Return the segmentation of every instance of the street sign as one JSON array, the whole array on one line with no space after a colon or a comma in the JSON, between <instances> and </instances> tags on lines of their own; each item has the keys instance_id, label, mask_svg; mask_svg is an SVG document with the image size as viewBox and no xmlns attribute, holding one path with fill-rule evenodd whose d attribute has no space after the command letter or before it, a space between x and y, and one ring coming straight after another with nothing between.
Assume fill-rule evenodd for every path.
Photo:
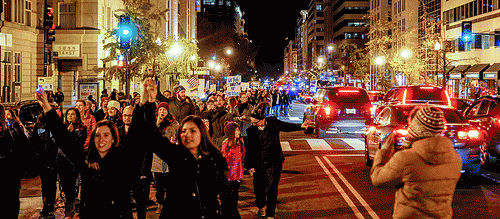
<instances>
[{"instance_id":1,"label":"street sign","mask_svg":"<svg viewBox=\"0 0 500 219\"><path fill-rule=\"evenodd\" d=\"M53 77L39 77L38 80L38 85L42 85L43 89L47 91L53 91L54 89L54 81Z\"/></svg>"}]
</instances>

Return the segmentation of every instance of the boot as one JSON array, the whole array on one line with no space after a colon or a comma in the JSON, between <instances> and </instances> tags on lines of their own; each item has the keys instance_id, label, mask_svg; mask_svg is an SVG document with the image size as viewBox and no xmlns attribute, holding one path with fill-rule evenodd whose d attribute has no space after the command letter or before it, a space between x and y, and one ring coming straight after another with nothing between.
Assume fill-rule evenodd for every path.
<instances>
[{"instance_id":1,"label":"boot","mask_svg":"<svg viewBox=\"0 0 500 219\"><path fill-rule=\"evenodd\" d=\"M156 209L156 214L161 214L163 207L163 205L162 204L158 204L157 211Z\"/></svg>"}]
</instances>

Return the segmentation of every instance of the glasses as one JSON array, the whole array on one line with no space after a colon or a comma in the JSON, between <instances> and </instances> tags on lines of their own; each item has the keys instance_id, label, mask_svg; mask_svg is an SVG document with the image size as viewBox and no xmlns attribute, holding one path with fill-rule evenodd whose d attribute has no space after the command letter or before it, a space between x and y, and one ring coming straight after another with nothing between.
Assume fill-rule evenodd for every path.
<instances>
[{"instance_id":1,"label":"glasses","mask_svg":"<svg viewBox=\"0 0 500 219\"><path fill-rule=\"evenodd\" d=\"M132 117L132 114L123 114L123 117Z\"/></svg>"}]
</instances>

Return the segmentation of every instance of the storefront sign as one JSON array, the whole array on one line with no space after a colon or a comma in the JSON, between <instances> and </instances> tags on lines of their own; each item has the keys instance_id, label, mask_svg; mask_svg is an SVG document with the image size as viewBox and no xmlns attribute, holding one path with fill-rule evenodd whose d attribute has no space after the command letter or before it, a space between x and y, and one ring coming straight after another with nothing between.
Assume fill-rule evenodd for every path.
<instances>
[{"instance_id":1,"label":"storefront sign","mask_svg":"<svg viewBox=\"0 0 500 219\"><path fill-rule=\"evenodd\" d=\"M484 73L484 79L497 79L497 74L495 73Z\"/></svg>"},{"instance_id":2,"label":"storefront sign","mask_svg":"<svg viewBox=\"0 0 500 219\"><path fill-rule=\"evenodd\" d=\"M457 74L450 74L450 79L461 79L462 77L461 73Z\"/></svg>"},{"instance_id":3,"label":"storefront sign","mask_svg":"<svg viewBox=\"0 0 500 219\"><path fill-rule=\"evenodd\" d=\"M53 51L57 51L58 53L58 58L73 57L80 57L80 45L78 44L55 44L57 45L53 45Z\"/></svg>"},{"instance_id":4,"label":"storefront sign","mask_svg":"<svg viewBox=\"0 0 500 219\"><path fill-rule=\"evenodd\" d=\"M475 73L471 74L466 74L466 78L477 78L478 79L479 78L479 74L478 73Z\"/></svg>"}]
</instances>

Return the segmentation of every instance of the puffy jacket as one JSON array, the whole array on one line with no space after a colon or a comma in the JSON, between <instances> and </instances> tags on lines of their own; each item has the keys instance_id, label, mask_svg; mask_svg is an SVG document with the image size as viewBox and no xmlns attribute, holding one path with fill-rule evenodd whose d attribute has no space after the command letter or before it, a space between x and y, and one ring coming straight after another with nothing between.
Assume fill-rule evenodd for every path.
<instances>
[{"instance_id":1,"label":"puffy jacket","mask_svg":"<svg viewBox=\"0 0 500 219\"><path fill-rule=\"evenodd\" d=\"M439 136L424 139L416 141L412 144L412 148L396 152L391 159L390 152L386 149L382 149L377 152L371 172L371 179L373 184L377 186L397 186L400 188L396 191L393 218L452 218L452 201L456 186L461 175L462 161L459 155L454 149L451 140L445 137Z\"/></svg>"}]
</instances>

